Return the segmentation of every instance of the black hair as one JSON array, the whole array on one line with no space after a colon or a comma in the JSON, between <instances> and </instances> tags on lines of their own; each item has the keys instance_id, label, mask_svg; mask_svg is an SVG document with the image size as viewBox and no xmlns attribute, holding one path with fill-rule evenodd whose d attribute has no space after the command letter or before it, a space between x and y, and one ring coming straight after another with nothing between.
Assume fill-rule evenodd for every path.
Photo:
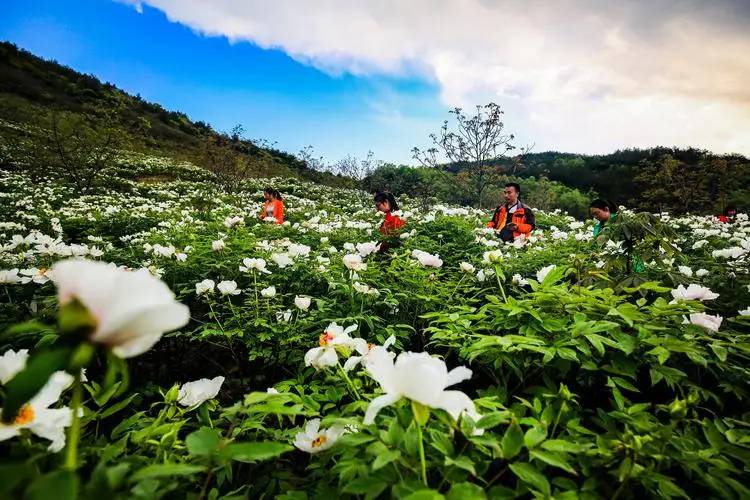
<instances>
[{"instance_id":1,"label":"black hair","mask_svg":"<svg viewBox=\"0 0 750 500\"><path fill-rule=\"evenodd\" d=\"M602 210L607 210L611 213L617 213L618 209L617 205L610 201L604 199L598 198L589 203L589 208L596 208Z\"/></svg>"},{"instance_id":2,"label":"black hair","mask_svg":"<svg viewBox=\"0 0 750 500\"><path fill-rule=\"evenodd\" d=\"M374 201L380 203L387 201L389 204L391 211L395 211L399 210L398 204L395 198L392 193L388 192L380 192L374 195Z\"/></svg>"},{"instance_id":3,"label":"black hair","mask_svg":"<svg viewBox=\"0 0 750 500\"><path fill-rule=\"evenodd\" d=\"M275 198L279 200L282 200L282 196L281 196L280 192L273 188L269 187L268 187L264 189L264 193L270 194L271 195Z\"/></svg>"},{"instance_id":4,"label":"black hair","mask_svg":"<svg viewBox=\"0 0 750 500\"><path fill-rule=\"evenodd\" d=\"M521 188L520 184L510 182L512 183L507 183L506 182L505 187L513 187L519 195L521 192Z\"/></svg>"}]
</instances>

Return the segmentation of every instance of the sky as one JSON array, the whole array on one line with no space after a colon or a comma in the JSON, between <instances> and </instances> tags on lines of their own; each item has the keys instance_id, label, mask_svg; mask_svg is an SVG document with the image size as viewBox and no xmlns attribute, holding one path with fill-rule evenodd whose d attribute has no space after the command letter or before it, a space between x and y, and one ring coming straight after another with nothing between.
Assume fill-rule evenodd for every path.
<instances>
[{"instance_id":1,"label":"sky","mask_svg":"<svg viewBox=\"0 0 750 500\"><path fill-rule=\"evenodd\" d=\"M553 150L582 153L605 153L628 147L694 146L722 153L750 153L750 2L745 0L669 0L602 2L595 0L280 0L273 2L262 0L4 0L0 26L0 39L109 82L223 131L242 123L248 137L277 141L278 147L293 153L310 144L330 163L350 154L363 158L371 149L379 160L412 164L410 148L429 146L429 133L437 131L453 106L467 108L492 101L504 108L506 131L515 135L517 146L534 145L533 151Z\"/></svg>"}]
</instances>

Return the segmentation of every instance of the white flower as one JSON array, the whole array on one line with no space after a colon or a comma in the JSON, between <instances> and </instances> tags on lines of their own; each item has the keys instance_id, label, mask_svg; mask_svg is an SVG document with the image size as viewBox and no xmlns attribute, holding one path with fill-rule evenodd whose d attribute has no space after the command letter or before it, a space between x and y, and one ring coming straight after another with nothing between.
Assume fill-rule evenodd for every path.
<instances>
[{"instance_id":1,"label":"white flower","mask_svg":"<svg viewBox=\"0 0 750 500\"><path fill-rule=\"evenodd\" d=\"M308 246L300 244L290 244L288 247L288 252L291 257L308 256L312 248Z\"/></svg>"},{"instance_id":2,"label":"white flower","mask_svg":"<svg viewBox=\"0 0 750 500\"><path fill-rule=\"evenodd\" d=\"M486 264L501 262L503 258L503 254L501 250L497 249L497 250L488 251L483 253L483 262Z\"/></svg>"},{"instance_id":3,"label":"white flower","mask_svg":"<svg viewBox=\"0 0 750 500\"><path fill-rule=\"evenodd\" d=\"M5 384L15 376L19 372L25 368L28 357L28 349L22 349L18 351L8 350L0 357L0 383Z\"/></svg>"},{"instance_id":4,"label":"white flower","mask_svg":"<svg viewBox=\"0 0 750 500\"><path fill-rule=\"evenodd\" d=\"M20 271L20 275L25 277L20 279L23 283L27 283L32 281L37 284L44 284L50 281L54 276L54 270L45 268L38 268L34 267L29 269L24 269Z\"/></svg>"},{"instance_id":5,"label":"white flower","mask_svg":"<svg viewBox=\"0 0 750 500\"><path fill-rule=\"evenodd\" d=\"M699 326L711 332L717 332L723 320L721 316L717 315L715 316L709 315L705 313L694 313L689 316L689 323Z\"/></svg>"},{"instance_id":6,"label":"white flower","mask_svg":"<svg viewBox=\"0 0 750 500\"><path fill-rule=\"evenodd\" d=\"M392 335L380 346L370 343L361 338L356 338L352 340L353 349L361 355L350 356L345 363L343 369L348 372L355 368L358 364L362 363L366 367L372 363L376 363L378 358L381 356L395 357L395 353L389 352L388 349L395 341L395 336Z\"/></svg>"},{"instance_id":7,"label":"white flower","mask_svg":"<svg viewBox=\"0 0 750 500\"><path fill-rule=\"evenodd\" d=\"M516 284L520 286L524 286L528 285L528 281L525 279L519 274L514 274L512 278L512 283Z\"/></svg>"},{"instance_id":8,"label":"white flower","mask_svg":"<svg viewBox=\"0 0 750 500\"><path fill-rule=\"evenodd\" d=\"M475 268L471 263L465 262L461 262L460 264L460 268L462 272L466 273L473 274L475 270Z\"/></svg>"},{"instance_id":9,"label":"white flower","mask_svg":"<svg viewBox=\"0 0 750 500\"><path fill-rule=\"evenodd\" d=\"M691 268L687 266L678 266L678 271L682 274L688 277L692 277L693 276L693 272Z\"/></svg>"},{"instance_id":10,"label":"white flower","mask_svg":"<svg viewBox=\"0 0 750 500\"><path fill-rule=\"evenodd\" d=\"M276 293L276 289L273 285L268 287L261 290L261 295L266 298L270 298L275 297Z\"/></svg>"},{"instance_id":11,"label":"white flower","mask_svg":"<svg viewBox=\"0 0 750 500\"><path fill-rule=\"evenodd\" d=\"M59 452L65 446L65 428L72 423L72 412L69 407L51 408L60 398L63 391L70 386L73 381L73 377L65 372L59 371L54 373L38 393L27 403L22 406L13 422L7 424L0 422L0 442L19 435L24 428L39 436L52 442L47 449L52 452ZM25 361L28 353L23 351L16 352L8 351L0 359L0 371L4 375L22 370L25 366ZM9 357L9 352L13 353Z\"/></svg>"},{"instance_id":12,"label":"white flower","mask_svg":"<svg viewBox=\"0 0 750 500\"><path fill-rule=\"evenodd\" d=\"M281 268L285 268L293 264L293 261L288 253L275 253L271 255L271 260L273 260L276 265Z\"/></svg>"},{"instance_id":13,"label":"white flower","mask_svg":"<svg viewBox=\"0 0 750 500\"><path fill-rule=\"evenodd\" d=\"M319 341L320 347L310 349L304 356L305 366L312 366L317 370L329 366L335 366L338 362L337 346L342 348L351 349L354 345L353 340L348 334L358 328L356 324L350 326L345 329L333 321L320 336Z\"/></svg>"},{"instance_id":14,"label":"white flower","mask_svg":"<svg viewBox=\"0 0 750 500\"><path fill-rule=\"evenodd\" d=\"M212 247L213 251L217 252L221 251L225 249L226 245L223 239L219 239L212 242Z\"/></svg>"},{"instance_id":15,"label":"white flower","mask_svg":"<svg viewBox=\"0 0 750 500\"><path fill-rule=\"evenodd\" d=\"M306 422L305 430L296 434L294 442L295 447L303 451L313 454L326 450L333 446L338 439L347 431L343 426L337 425L331 427L327 429L320 429L320 419L316 418Z\"/></svg>"},{"instance_id":16,"label":"white flower","mask_svg":"<svg viewBox=\"0 0 750 500\"><path fill-rule=\"evenodd\" d=\"M344 265L349 269L355 271L360 271L366 269L367 265L362 262L362 257L358 254L346 254L342 260Z\"/></svg>"},{"instance_id":17,"label":"white flower","mask_svg":"<svg viewBox=\"0 0 750 500\"><path fill-rule=\"evenodd\" d=\"M276 388L272 387L268 387L266 391L268 395L269 394L276 395L280 394L280 393Z\"/></svg>"},{"instance_id":18,"label":"white flower","mask_svg":"<svg viewBox=\"0 0 750 500\"><path fill-rule=\"evenodd\" d=\"M224 225L228 228L230 228L238 224L244 223L244 221L243 217L237 216L233 216L235 217L227 217L224 221Z\"/></svg>"},{"instance_id":19,"label":"white flower","mask_svg":"<svg viewBox=\"0 0 750 500\"><path fill-rule=\"evenodd\" d=\"M4 270L0 270L0 284L17 284L23 282L19 276L19 269L15 268L16 269Z\"/></svg>"},{"instance_id":20,"label":"white flower","mask_svg":"<svg viewBox=\"0 0 750 500\"><path fill-rule=\"evenodd\" d=\"M543 268L536 273L537 280L540 284L541 283L545 280L546 276L554 269L556 268L556 265L552 264Z\"/></svg>"},{"instance_id":21,"label":"white flower","mask_svg":"<svg viewBox=\"0 0 750 500\"><path fill-rule=\"evenodd\" d=\"M385 394L374 398L368 407L364 420L364 424L372 424L378 412L383 408L393 404L404 397L429 407L442 409L449 413L453 419L458 419L462 412L467 411L472 414L477 414L473 402L466 394L460 391L445 391L446 388L470 378L472 373L470 369L458 366L449 372L444 362L424 352L418 353L404 352L399 355L395 362L384 355L379 357L376 363L372 363L368 368L370 375L379 383Z\"/></svg>"},{"instance_id":22,"label":"white flower","mask_svg":"<svg viewBox=\"0 0 750 500\"><path fill-rule=\"evenodd\" d=\"M356 248L354 244L349 242L345 242L343 246L344 249L349 252L353 252L356 251Z\"/></svg>"},{"instance_id":23,"label":"white flower","mask_svg":"<svg viewBox=\"0 0 750 500\"><path fill-rule=\"evenodd\" d=\"M719 294L712 292L709 288L694 284L690 284L686 289L683 285L679 285L676 289L672 290L671 293L674 299L672 303L682 300L698 300L700 301L713 300L719 297Z\"/></svg>"},{"instance_id":24,"label":"white flower","mask_svg":"<svg viewBox=\"0 0 750 500\"><path fill-rule=\"evenodd\" d=\"M222 295L239 295L242 290L237 288L237 283L232 280L230 281L222 281L217 284L217 288Z\"/></svg>"},{"instance_id":25,"label":"white flower","mask_svg":"<svg viewBox=\"0 0 750 500\"><path fill-rule=\"evenodd\" d=\"M294 302L295 306L304 311L308 310L311 304L311 297L303 296L295 296Z\"/></svg>"},{"instance_id":26,"label":"white flower","mask_svg":"<svg viewBox=\"0 0 750 500\"><path fill-rule=\"evenodd\" d=\"M178 252L180 253L175 253L175 259L180 262L185 262L187 258L187 254L186 253Z\"/></svg>"},{"instance_id":27,"label":"white flower","mask_svg":"<svg viewBox=\"0 0 750 500\"><path fill-rule=\"evenodd\" d=\"M709 273L709 271L705 269L700 269L695 272L695 275L700 278L707 276Z\"/></svg>"},{"instance_id":28,"label":"white flower","mask_svg":"<svg viewBox=\"0 0 750 500\"><path fill-rule=\"evenodd\" d=\"M190 407L197 406L208 400L216 397L225 379L222 375L209 380L205 378L183 384L180 388L178 398L178 403L183 406Z\"/></svg>"},{"instance_id":29,"label":"white flower","mask_svg":"<svg viewBox=\"0 0 750 500\"><path fill-rule=\"evenodd\" d=\"M363 242L356 245L357 250L362 257L365 257L375 252L379 249L379 244L375 242Z\"/></svg>"},{"instance_id":30,"label":"white flower","mask_svg":"<svg viewBox=\"0 0 750 500\"><path fill-rule=\"evenodd\" d=\"M485 271L483 270L479 270L477 274L477 280L480 282L484 282L486 279Z\"/></svg>"},{"instance_id":31,"label":"white flower","mask_svg":"<svg viewBox=\"0 0 750 500\"><path fill-rule=\"evenodd\" d=\"M201 295L205 293L212 292L214 291L215 283L213 280L205 279L199 283L195 285L197 295Z\"/></svg>"},{"instance_id":32,"label":"white flower","mask_svg":"<svg viewBox=\"0 0 750 500\"><path fill-rule=\"evenodd\" d=\"M433 255L428 253L421 250L416 249L412 251L412 257L417 259L423 266L428 267L434 267L438 268L442 266L443 262L437 254Z\"/></svg>"},{"instance_id":33,"label":"white flower","mask_svg":"<svg viewBox=\"0 0 750 500\"><path fill-rule=\"evenodd\" d=\"M741 316L750 316L750 306L746 308L746 309L738 311L738 314Z\"/></svg>"},{"instance_id":34,"label":"white flower","mask_svg":"<svg viewBox=\"0 0 750 500\"><path fill-rule=\"evenodd\" d=\"M163 333L182 327L190 319L188 307L174 300L174 295L167 285L144 270L133 272L122 270L101 262L74 259L57 262L53 267L59 302L62 307L75 300L85 306L96 321L94 330L90 337L91 342L107 345L118 357L127 358L139 355L151 348L161 337Z\"/></svg>"},{"instance_id":35,"label":"white flower","mask_svg":"<svg viewBox=\"0 0 750 500\"><path fill-rule=\"evenodd\" d=\"M289 309L288 309L284 311L277 311L275 314L278 322L289 322L291 319L293 312Z\"/></svg>"},{"instance_id":36,"label":"white flower","mask_svg":"<svg viewBox=\"0 0 750 500\"><path fill-rule=\"evenodd\" d=\"M261 272L267 274L272 274L267 268L267 263L264 259L260 258L244 258L243 261L243 265L239 267L239 271L244 272L248 272L253 270Z\"/></svg>"}]
</instances>

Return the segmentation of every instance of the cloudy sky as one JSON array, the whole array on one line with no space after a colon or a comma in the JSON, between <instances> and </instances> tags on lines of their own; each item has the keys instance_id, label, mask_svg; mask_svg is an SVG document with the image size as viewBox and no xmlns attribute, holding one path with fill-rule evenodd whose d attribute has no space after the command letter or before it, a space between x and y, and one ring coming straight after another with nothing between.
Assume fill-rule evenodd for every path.
<instances>
[{"instance_id":1,"label":"cloudy sky","mask_svg":"<svg viewBox=\"0 0 750 500\"><path fill-rule=\"evenodd\" d=\"M38 54L94 74L133 92L223 129L242 122L251 137L269 138L293 153L309 143L331 161L350 153L363 157L369 148L385 161L408 162L412 145L427 145L427 134L437 129L451 107L496 101L505 109L507 129L523 143L535 143L535 151L553 150L588 153L609 152L619 148L661 145L696 146L720 152L750 153L750 1L665 0L603 2L596 0L370 0L218 0L12 1L0 22L0 37Z\"/></svg>"}]
</instances>

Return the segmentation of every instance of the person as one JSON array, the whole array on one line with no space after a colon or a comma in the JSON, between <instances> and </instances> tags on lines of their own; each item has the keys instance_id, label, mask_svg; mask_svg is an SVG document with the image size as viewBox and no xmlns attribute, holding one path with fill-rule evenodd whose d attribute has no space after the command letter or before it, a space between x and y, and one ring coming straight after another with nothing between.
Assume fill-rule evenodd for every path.
<instances>
[{"instance_id":1,"label":"person","mask_svg":"<svg viewBox=\"0 0 750 500\"><path fill-rule=\"evenodd\" d=\"M718 218L721 222L726 223L734 223L736 215L737 212L735 207L731 205L727 205L722 214Z\"/></svg>"},{"instance_id":2,"label":"person","mask_svg":"<svg viewBox=\"0 0 750 500\"><path fill-rule=\"evenodd\" d=\"M263 195L265 200L260 216L261 220L272 216L274 220L275 224L282 224L284 221L284 207L281 194L276 190L268 186L264 191Z\"/></svg>"},{"instance_id":3,"label":"person","mask_svg":"<svg viewBox=\"0 0 750 500\"><path fill-rule=\"evenodd\" d=\"M617 221L618 213L618 207L610 201L599 198L592 201L589 206L592 217L597 220L593 230L593 235L595 238L600 234L606 223L610 221L613 223Z\"/></svg>"},{"instance_id":4,"label":"person","mask_svg":"<svg viewBox=\"0 0 750 500\"><path fill-rule=\"evenodd\" d=\"M535 216L531 209L526 205L520 201L521 188L519 184L515 183L509 183L505 185L504 194L506 203L498 206L493 215L487 227L492 228L499 233L499 236L502 241L509 242L522 235L528 237L531 232L535 227Z\"/></svg>"},{"instance_id":5,"label":"person","mask_svg":"<svg viewBox=\"0 0 750 500\"><path fill-rule=\"evenodd\" d=\"M385 213L385 217L379 229L380 233L385 237L380 245L380 252L384 252L392 246L396 246L400 240L396 236L400 229L405 225L405 221L395 214L399 209L398 204L391 192L380 192L374 195L375 208L380 212Z\"/></svg>"}]
</instances>

